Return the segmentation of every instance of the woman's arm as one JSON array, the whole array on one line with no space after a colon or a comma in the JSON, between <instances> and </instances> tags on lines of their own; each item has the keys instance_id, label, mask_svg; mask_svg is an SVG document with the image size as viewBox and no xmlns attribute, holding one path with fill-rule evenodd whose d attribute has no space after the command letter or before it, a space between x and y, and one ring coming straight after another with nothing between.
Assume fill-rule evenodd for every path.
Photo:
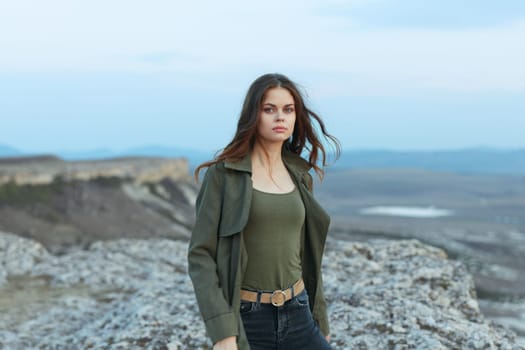
<instances>
[{"instance_id":1,"label":"woman's arm","mask_svg":"<svg viewBox=\"0 0 525 350\"><path fill-rule=\"evenodd\" d=\"M222 207L222 182L216 166L211 166L207 171L196 201L196 222L190 239L188 255L188 271L194 287L195 293L201 314L205 323L207 332L213 343L229 337L238 335L238 320L225 297L220 287L215 258L216 254L218 231Z\"/></svg>"},{"instance_id":2,"label":"woman's arm","mask_svg":"<svg viewBox=\"0 0 525 350\"><path fill-rule=\"evenodd\" d=\"M213 349L214 350L238 350L238 349L235 336L233 336L224 339L214 344Z\"/></svg>"}]
</instances>

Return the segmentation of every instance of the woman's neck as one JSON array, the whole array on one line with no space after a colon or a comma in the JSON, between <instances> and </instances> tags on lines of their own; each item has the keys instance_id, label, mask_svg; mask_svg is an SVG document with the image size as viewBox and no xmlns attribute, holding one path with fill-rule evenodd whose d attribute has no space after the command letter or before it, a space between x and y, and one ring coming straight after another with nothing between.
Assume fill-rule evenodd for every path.
<instances>
[{"instance_id":1,"label":"woman's neck","mask_svg":"<svg viewBox=\"0 0 525 350\"><path fill-rule=\"evenodd\" d=\"M252 175L253 187L264 192L279 193L287 193L293 190L294 186L294 183L284 164L281 153L282 145L273 143L271 148L264 144L256 143L251 154ZM277 144L278 147L272 147Z\"/></svg>"},{"instance_id":2,"label":"woman's neck","mask_svg":"<svg viewBox=\"0 0 525 350\"><path fill-rule=\"evenodd\" d=\"M268 144L263 144L256 142L253 148L251 156L257 165L267 168L274 168L282 164L282 156L281 152L282 148L282 144L274 144L276 143Z\"/></svg>"}]
</instances>

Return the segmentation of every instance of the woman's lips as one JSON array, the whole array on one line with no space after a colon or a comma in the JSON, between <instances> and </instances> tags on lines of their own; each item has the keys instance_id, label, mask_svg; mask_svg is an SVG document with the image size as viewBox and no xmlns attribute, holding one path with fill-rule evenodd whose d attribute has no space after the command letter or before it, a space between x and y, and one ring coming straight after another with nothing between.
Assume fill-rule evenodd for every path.
<instances>
[{"instance_id":1,"label":"woman's lips","mask_svg":"<svg viewBox=\"0 0 525 350\"><path fill-rule=\"evenodd\" d=\"M274 127L272 130L276 132L286 132L287 130L287 128L283 127Z\"/></svg>"}]
</instances>

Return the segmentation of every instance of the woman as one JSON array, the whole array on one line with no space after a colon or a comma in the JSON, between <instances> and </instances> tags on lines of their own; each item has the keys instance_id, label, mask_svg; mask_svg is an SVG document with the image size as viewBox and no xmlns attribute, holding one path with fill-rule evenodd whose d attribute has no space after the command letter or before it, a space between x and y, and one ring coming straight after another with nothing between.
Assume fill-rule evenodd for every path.
<instances>
[{"instance_id":1,"label":"woman","mask_svg":"<svg viewBox=\"0 0 525 350\"><path fill-rule=\"evenodd\" d=\"M321 261L330 218L312 196L312 177L307 171L313 167L322 179L323 172L318 163L321 154L321 166L326 166L325 150L315 131L313 120L317 123L324 137L332 141L338 157L340 149L337 139L327 133L322 120L305 106L303 98L294 83L281 74L266 74L255 80L247 92L234 138L216 158L199 166L194 173L197 179L200 170L208 167L196 203L197 218L191 237L188 254L189 270L200 310L215 350L230 349L250 350L269 349L329 349L329 327L321 273ZM307 160L300 156L307 150Z\"/></svg>"}]
</instances>

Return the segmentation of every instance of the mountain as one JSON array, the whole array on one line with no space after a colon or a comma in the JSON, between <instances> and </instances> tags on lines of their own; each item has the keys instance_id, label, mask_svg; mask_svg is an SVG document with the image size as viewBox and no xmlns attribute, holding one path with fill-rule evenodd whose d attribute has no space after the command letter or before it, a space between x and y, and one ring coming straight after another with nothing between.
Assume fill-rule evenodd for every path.
<instances>
[{"instance_id":1,"label":"mountain","mask_svg":"<svg viewBox=\"0 0 525 350\"><path fill-rule=\"evenodd\" d=\"M336 170L354 168L415 168L462 173L510 174L525 174L525 149L508 149L480 148L434 151L401 151L379 150L346 150L342 153L341 158L330 168Z\"/></svg>"},{"instance_id":2,"label":"mountain","mask_svg":"<svg viewBox=\"0 0 525 350\"><path fill-rule=\"evenodd\" d=\"M470 174L525 174L525 149L499 149L484 147L449 150L405 151L363 149L365 150L343 150L340 160L329 166L328 171L335 171L360 168L376 169L393 168L412 168ZM166 158L183 157L188 160L190 171L203 162L212 159L218 150L212 150L206 151L193 149L189 147L171 147L159 145L145 145L117 151L105 148L77 151L64 150L53 152L45 152L55 154L63 159L68 160L100 159L118 157L132 157L136 156L149 157L162 157ZM27 154L38 154L38 152L23 152L4 145L0 145L0 157Z\"/></svg>"},{"instance_id":3,"label":"mountain","mask_svg":"<svg viewBox=\"0 0 525 350\"><path fill-rule=\"evenodd\" d=\"M61 151L55 152L62 158L67 160L100 159L114 157L131 157L135 156L148 157L161 157L167 158L184 157L189 161L190 170L203 162L212 158L215 152L211 151L201 151L188 148L172 147L157 145L146 145L117 151L102 148L82 151Z\"/></svg>"},{"instance_id":4,"label":"mountain","mask_svg":"<svg viewBox=\"0 0 525 350\"><path fill-rule=\"evenodd\" d=\"M0 157L7 157L21 155L19 154L23 153L18 150L9 146L2 144L0 144Z\"/></svg>"},{"instance_id":5,"label":"mountain","mask_svg":"<svg viewBox=\"0 0 525 350\"><path fill-rule=\"evenodd\" d=\"M413 168L461 173L484 174L525 174L525 149L500 149L479 147L455 150L413 151L376 150L344 150L339 160L329 167L329 171L336 170L362 168ZM176 157L184 157L189 160L190 169L194 169L198 165L205 161L210 160L215 154L215 150L203 151L190 148L170 147L155 145L148 145L117 151L112 151L105 149L93 150L81 152L57 152L62 158L70 160L79 159L97 159L110 157L135 156Z\"/></svg>"},{"instance_id":6,"label":"mountain","mask_svg":"<svg viewBox=\"0 0 525 350\"><path fill-rule=\"evenodd\" d=\"M162 146L154 145L148 145L150 146L145 146L127 149L119 153L120 156L127 155L147 156L168 157L183 157L189 160L190 168L193 168L200 164L213 158L215 152L210 150L211 151L202 151L189 148L171 147Z\"/></svg>"},{"instance_id":7,"label":"mountain","mask_svg":"<svg viewBox=\"0 0 525 350\"><path fill-rule=\"evenodd\" d=\"M68 160L81 160L98 159L111 158L117 156L117 153L109 149L105 148L97 148L99 149L94 149L78 151L70 151L66 150L53 152L58 155L63 159Z\"/></svg>"}]
</instances>

